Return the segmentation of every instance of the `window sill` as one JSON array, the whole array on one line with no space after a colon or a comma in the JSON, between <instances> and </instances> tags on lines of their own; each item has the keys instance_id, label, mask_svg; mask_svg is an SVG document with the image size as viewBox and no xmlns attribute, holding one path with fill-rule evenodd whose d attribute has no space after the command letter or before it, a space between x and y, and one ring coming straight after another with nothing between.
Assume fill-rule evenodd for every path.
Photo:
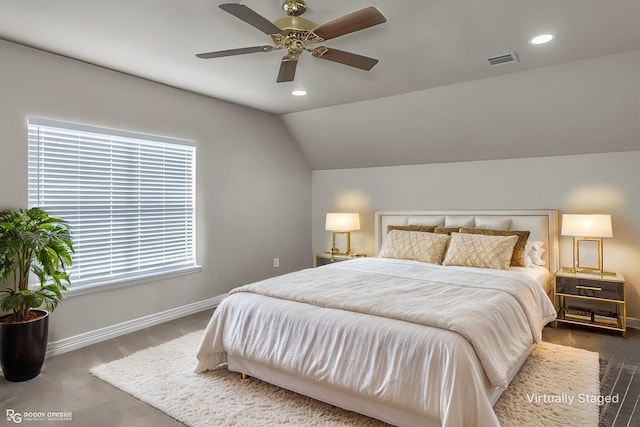
<instances>
[{"instance_id":1,"label":"window sill","mask_svg":"<svg viewBox=\"0 0 640 427\"><path fill-rule=\"evenodd\" d=\"M137 285L145 283L154 282L184 275L200 272L203 268L199 265L183 268L157 274L152 274L145 276L139 276L133 279L125 279L116 281L87 284L80 286L70 286L64 296L66 298L93 293Z\"/></svg>"}]
</instances>

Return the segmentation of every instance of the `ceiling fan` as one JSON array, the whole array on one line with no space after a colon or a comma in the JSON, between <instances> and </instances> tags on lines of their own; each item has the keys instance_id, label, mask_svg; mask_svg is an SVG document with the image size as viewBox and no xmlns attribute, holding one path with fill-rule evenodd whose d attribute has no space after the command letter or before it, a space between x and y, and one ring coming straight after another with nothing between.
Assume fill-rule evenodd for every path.
<instances>
[{"instance_id":1,"label":"ceiling fan","mask_svg":"<svg viewBox=\"0 0 640 427\"><path fill-rule=\"evenodd\" d=\"M219 5L221 9L260 30L270 36L275 46L265 45L195 54L198 58L207 59L261 52L268 52L279 49L286 49L287 53L282 59L277 79L277 83L293 81L299 56L304 51L310 52L312 56L332 61L367 71L377 64L378 60L368 57L324 46L311 47L307 45L316 44L386 22L386 19L376 7L370 6L346 15L321 25L316 24L300 16L307 10L304 0L285 0L282 7L288 16L271 22L245 5L233 3L227 3Z\"/></svg>"}]
</instances>

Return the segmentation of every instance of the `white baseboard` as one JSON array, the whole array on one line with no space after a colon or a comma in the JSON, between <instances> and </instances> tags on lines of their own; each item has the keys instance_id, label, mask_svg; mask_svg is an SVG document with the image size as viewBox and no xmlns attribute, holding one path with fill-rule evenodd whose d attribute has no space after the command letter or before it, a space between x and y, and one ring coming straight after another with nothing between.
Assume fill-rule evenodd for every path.
<instances>
[{"instance_id":1,"label":"white baseboard","mask_svg":"<svg viewBox=\"0 0 640 427\"><path fill-rule=\"evenodd\" d=\"M628 327L636 329L640 329L640 319L627 317L627 327Z\"/></svg>"},{"instance_id":2,"label":"white baseboard","mask_svg":"<svg viewBox=\"0 0 640 427\"><path fill-rule=\"evenodd\" d=\"M149 315L117 324L102 328L59 340L48 344L46 357L50 357L58 355L100 342L179 318L206 310L214 308L220 304L227 294L223 294L215 297Z\"/></svg>"}]
</instances>

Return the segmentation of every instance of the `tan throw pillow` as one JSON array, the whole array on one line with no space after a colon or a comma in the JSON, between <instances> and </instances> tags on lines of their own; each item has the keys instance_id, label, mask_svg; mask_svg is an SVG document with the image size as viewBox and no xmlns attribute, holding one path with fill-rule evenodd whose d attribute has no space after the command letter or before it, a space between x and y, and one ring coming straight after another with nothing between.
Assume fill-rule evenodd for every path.
<instances>
[{"instance_id":1,"label":"tan throw pillow","mask_svg":"<svg viewBox=\"0 0 640 427\"><path fill-rule=\"evenodd\" d=\"M458 227L435 227L434 233L439 234L444 234L451 235L452 232L458 232L460 228Z\"/></svg>"},{"instance_id":2,"label":"tan throw pillow","mask_svg":"<svg viewBox=\"0 0 640 427\"><path fill-rule=\"evenodd\" d=\"M440 264L441 262L443 253L450 238L448 235L442 235L425 232L396 230L392 230L387 236L378 255L379 257L409 259L434 264Z\"/></svg>"},{"instance_id":3,"label":"tan throw pillow","mask_svg":"<svg viewBox=\"0 0 640 427\"><path fill-rule=\"evenodd\" d=\"M511 266L526 267L525 258L526 253L525 249L530 233L529 231L507 230L484 229L476 228L461 228L459 233L479 234L497 236L510 236L515 235L519 237L514 248L510 264Z\"/></svg>"},{"instance_id":4,"label":"tan throw pillow","mask_svg":"<svg viewBox=\"0 0 640 427\"><path fill-rule=\"evenodd\" d=\"M494 236L477 234L459 233L455 232L451 234L451 239L444 260L442 264L450 266L462 266L508 270L514 247L518 238L517 236Z\"/></svg>"},{"instance_id":5,"label":"tan throw pillow","mask_svg":"<svg viewBox=\"0 0 640 427\"><path fill-rule=\"evenodd\" d=\"M393 230L411 231L424 232L434 232L435 226L413 225L388 225L387 228L387 233L391 232Z\"/></svg>"}]
</instances>

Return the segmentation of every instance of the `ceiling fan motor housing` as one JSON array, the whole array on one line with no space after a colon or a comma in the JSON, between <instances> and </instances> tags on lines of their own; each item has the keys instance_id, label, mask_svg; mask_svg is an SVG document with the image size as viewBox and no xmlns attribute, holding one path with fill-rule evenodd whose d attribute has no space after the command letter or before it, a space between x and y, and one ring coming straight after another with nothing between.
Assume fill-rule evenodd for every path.
<instances>
[{"instance_id":1,"label":"ceiling fan motor housing","mask_svg":"<svg viewBox=\"0 0 640 427\"><path fill-rule=\"evenodd\" d=\"M306 11L307 7L303 0L288 0L283 3L282 9L290 16L300 16Z\"/></svg>"}]
</instances>

